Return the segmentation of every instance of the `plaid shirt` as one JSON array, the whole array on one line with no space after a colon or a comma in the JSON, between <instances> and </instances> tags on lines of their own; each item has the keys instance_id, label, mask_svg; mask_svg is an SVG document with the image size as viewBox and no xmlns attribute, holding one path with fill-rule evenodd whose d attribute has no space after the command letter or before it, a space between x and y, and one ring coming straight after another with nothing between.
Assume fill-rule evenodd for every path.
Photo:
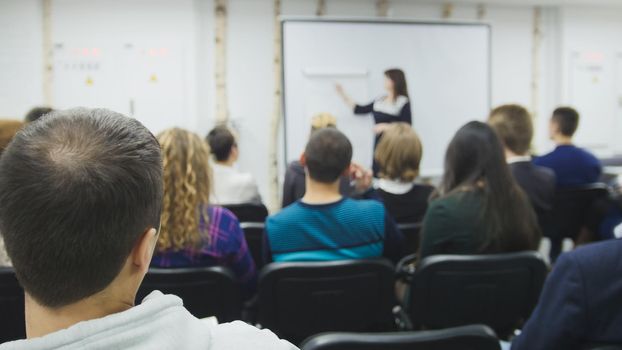
<instances>
[{"instance_id":1,"label":"plaid shirt","mask_svg":"<svg viewBox=\"0 0 622 350\"><path fill-rule=\"evenodd\" d=\"M255 290L257 278L256 267L248 249L244 234L235 215L225 208L214 206L208 206L209 222L207 226L202 217L199 226L199 231L202 237L203 244L198 247L188 247L179 251L155 252L151 265L155 267L175 267L222 266L231 268L243 285L246 295L251 295Z\"/></svg>"}]
</instances>

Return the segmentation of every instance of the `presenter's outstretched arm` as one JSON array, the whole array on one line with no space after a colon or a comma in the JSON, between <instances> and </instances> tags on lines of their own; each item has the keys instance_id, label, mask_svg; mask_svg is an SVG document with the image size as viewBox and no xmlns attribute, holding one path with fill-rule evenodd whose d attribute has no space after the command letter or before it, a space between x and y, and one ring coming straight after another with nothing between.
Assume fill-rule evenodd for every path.
<instances>
[{"instance_id":1,"label":"presenter's outstretched arm","mask_svg":"<svg viewBox=\"0 0 622 350\"><path fill-rule=\"evenodd\" d=\"M346 104L347 104L353 111L356 105L356 104L347 94L343 88L344 87L340 84L338 82L335 86L337 92Z\"/></svg>"}]
</instances>

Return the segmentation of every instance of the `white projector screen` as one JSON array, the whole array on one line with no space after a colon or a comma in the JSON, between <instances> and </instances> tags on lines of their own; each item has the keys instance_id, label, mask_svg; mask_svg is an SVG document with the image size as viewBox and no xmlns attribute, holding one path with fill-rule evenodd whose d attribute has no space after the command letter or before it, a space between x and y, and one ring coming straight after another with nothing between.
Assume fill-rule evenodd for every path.
<instances>
[{"instance_id":1,"label":"white projector screen","mask_svg":"<svg viewBox=\"0 0 622 350\"><path fill-rule=\"evenodd\" d=\"M354 148L353 160L367 166L371 166L373 154L373 119L371 115L356 116L336 93L335 84L340 83L351 97L359 104L366 104L384 95L383 72L389 68L401 68L406 75L413 118L413 126L422 140L424 150L421 168L422 176L441 175L446 146L457 129L468 121L486 119L490 106L490 27L484 24L430 23L395 21L284 18L282 22L284 130L286 162L298 159L303 150L309 135L311 117L320 112L330 112L337 117L338 128L350 138Z\"/></svg>"}]
</instances>

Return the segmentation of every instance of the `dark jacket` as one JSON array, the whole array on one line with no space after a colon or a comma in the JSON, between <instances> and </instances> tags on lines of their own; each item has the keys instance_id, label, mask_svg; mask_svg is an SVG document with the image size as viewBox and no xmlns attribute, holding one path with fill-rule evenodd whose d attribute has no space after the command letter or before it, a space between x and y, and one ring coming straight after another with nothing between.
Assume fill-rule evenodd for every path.
<instances>
[{"instance_id":1,"label":"dark jacket","mask_svg":"<svg viewBox=\"0 0 622 350\"><path fill-rule=\"evenodd\" d=\"M560 256L546 282L537 307L524 327L520 336L513 341L512 350L565 350L582 349L585 344L601 343L606 344L622 344L622 267L622 240L609 240L603 242L591 244Z\"/></svg>"},{"instance_id":2,"label":"dark jacket","mask_svg":"<svg viewBox=\"0 0 622 350\"><path fill-rule=\"evenodd\" d=\"M377 191L385 206L390 214L397 223L418 223L422 221L428 207L428 201L434 189L432 186L415 184L411 190L403 194L395 194L379 189Z\"/></svg>"},{"instance_id":3,"label":"dark jacket","mask_svg":"<svg viewBox=\"0 0 622 350\"><path fill-rule=\"evenodd\" d=\"M555 174L551 169L535 165L530 161L520 161L509 165L512 173L519 186L523 189L530 201L537 215L540 227L544 229L548 227L550 219L550 213L553 207L556 188L556 181Z\"/></svg>"}]
</instances>

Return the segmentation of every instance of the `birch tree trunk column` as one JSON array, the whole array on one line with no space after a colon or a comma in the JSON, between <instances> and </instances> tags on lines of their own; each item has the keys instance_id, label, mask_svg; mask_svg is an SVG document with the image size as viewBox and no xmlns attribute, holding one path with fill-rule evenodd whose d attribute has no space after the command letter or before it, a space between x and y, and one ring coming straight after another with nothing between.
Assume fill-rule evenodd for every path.
<instances>
[{"instance_id":1,"label":"birch tree trunk column","mask_svg":"<svg viewBox=\"0 0 622 350\"><path fill-rule=\"evenodd\" d=\"M270 122L269 149L268 166L269 172L268 176L269 182L269 197L268 206L271 211L276 211L280 207L279 198L278 156L278 137L282 112L282 79L281 62L282 58L281 47L281 27L279 18L281 11L281 0L274 0L274 45L273 61L274 81L273 104L273 111Z\"/></svg>"},{"instance_id":2,"label":"birch tree trunk column","mask_svg":"<svg viewBox=\"0 0 622 350\"><path fill-rule=\"evenodd\" d=\"M53 80L53 56L52 33L52 0L42 0L42 30L43 62L42 61L43 68L43 74L42 85L43 99L46 106L53 106L53 94L52 90Z\"/></svg>"},{"instance_id":3,"label":"birch tree trunk column","mask_svg":"<svg viewBox=\"0 0 622 350\"><path fill-rule=\"evenodd\" d=\"M217 124L225 124L228 120L228 102L227 95L226 72L226 43L227 21L227 6L228 0L215 0L215 56L214 60L215 72L215 105L216 113L215 118Z\"/></svg>"}]
</instances>

